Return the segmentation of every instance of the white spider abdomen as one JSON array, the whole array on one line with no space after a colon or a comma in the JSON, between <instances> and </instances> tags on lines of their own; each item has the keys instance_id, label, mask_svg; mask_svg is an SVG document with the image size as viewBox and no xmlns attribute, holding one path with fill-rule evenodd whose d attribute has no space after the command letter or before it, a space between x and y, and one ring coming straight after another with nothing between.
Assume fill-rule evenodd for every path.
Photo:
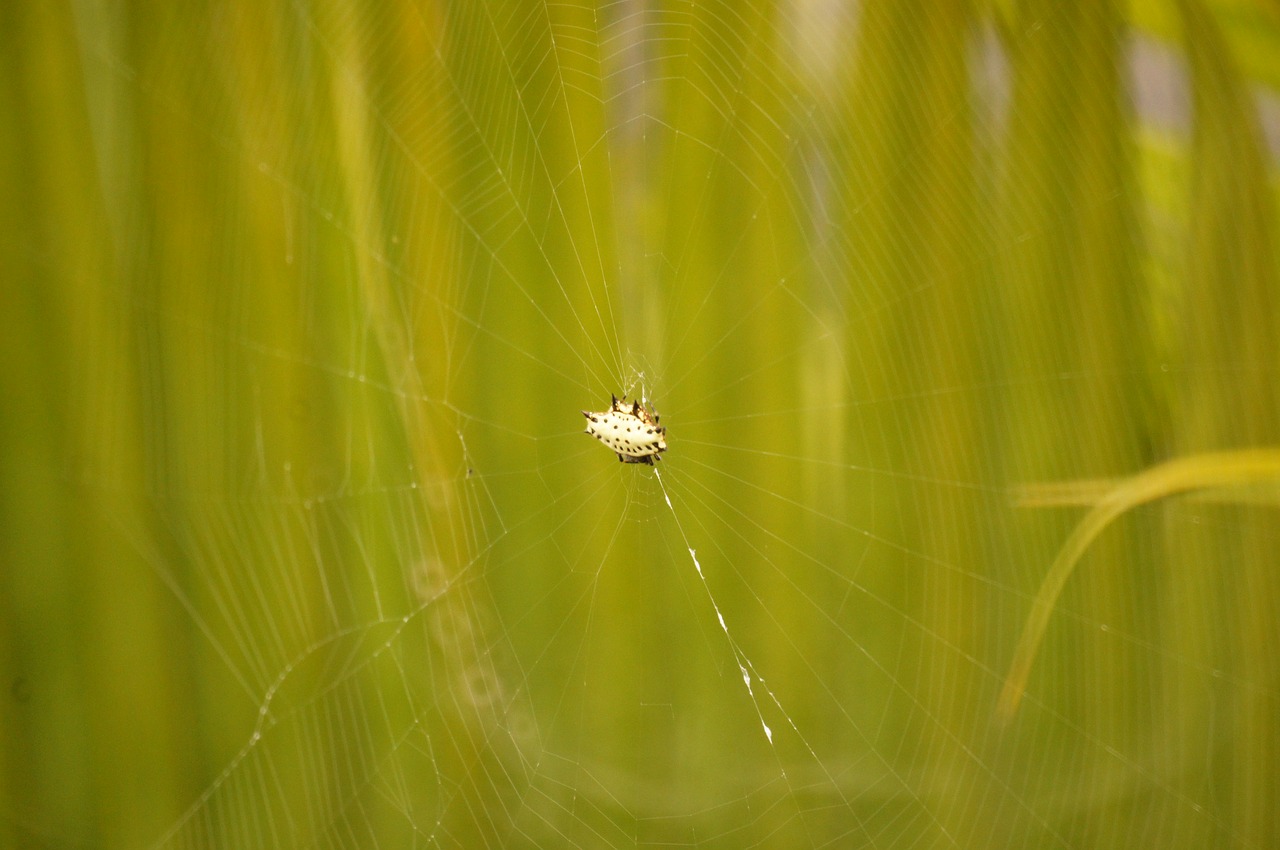
<instances>
[{"instance_id":1,"label":"white spider abdomen","mask_svg":"<svg viewBox=\"0 0 1280 850\"><path fill-rule=\"evenodd\" d=\"M588 422L586 431L616 453L621 462L653 464L667 447L665 441L665 428L659 424L658 416L651 413L637 401L628 404L614 396L609 410L601 412L582 411Z\"/></svg>"}]
</instances>

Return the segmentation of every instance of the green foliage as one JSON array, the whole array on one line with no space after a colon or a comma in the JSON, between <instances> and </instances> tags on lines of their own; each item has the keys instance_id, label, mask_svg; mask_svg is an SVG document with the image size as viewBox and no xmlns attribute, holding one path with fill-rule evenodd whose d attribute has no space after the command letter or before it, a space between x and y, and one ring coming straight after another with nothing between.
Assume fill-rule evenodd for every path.
<instances>
[{"instance_id":1,"label":"green foliage","mask_svg":"<svg viewBox=\"0 0 1280 850\"><path fill-rule=\"evenodd\" d=\"M1199 0L863 3L361 3L119 4L82 1L8 4L0 16L0 399L0 847L631 846L1277 846L1280 763L1275 498L1227 473L1269 485L1280 440L1275 163L1259 114L1276 108L1280 24L1274 4ZM655 471L623 464L580 433L582 409L604 409L610 393L642 395L662 414L670 448ZM1186 94L1160 106L1142 101L1136 79ZM1170 64L1133 62L1152 49Z\"/></svg>"}]
</instances>

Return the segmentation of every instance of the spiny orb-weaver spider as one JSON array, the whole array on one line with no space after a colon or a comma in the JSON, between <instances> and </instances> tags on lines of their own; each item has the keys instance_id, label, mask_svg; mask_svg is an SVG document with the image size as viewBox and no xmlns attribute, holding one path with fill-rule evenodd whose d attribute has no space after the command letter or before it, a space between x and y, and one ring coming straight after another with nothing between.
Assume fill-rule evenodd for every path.
<instances>
[{"instance_id":1,"label":"spiny orb-weaver spider","mask_svg":"<svg viewBox=\"0 0 1280 850\"><path fill-rule=\"evenodd\" d=\"M621 400L611 395L612 402L609 410L601 412L581 411L588 421L585 432L598 439L617 454L620 462L652 465L667 448L665 441L666 428L660 425L658 414L650 411L637 400L627 406L625 396Z\"/></svg>"}]
</instances>

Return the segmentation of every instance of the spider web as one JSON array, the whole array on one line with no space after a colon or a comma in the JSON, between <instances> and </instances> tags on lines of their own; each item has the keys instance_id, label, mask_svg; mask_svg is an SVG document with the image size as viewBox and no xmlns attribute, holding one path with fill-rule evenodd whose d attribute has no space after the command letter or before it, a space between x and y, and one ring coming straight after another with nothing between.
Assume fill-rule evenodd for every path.
<instances>
[{"instance_id":1,"label":"spider web","mask_svg":"<svg viewBox=\"0 0 1280 850\"><path fill-rule=\"evenodd\" d=\"M1239 517L1192 503L1145 509L1099 555L1136 564L1120 577L1085 569L1063 599L1018 717L997 723L995 703L1039 579L1078 514L1017 508L1019 482L1118 475L1138 468L1148 431L1123 393L1158 365L1045 358L1005 362L1037 308L977 286L1059 238L1081 202L1104 223L1123 214L1121 177L1094 173L1087 192L1018 223L1001 204L999 168L987 163L971 185L937 173L936 145L986 164L1017 132L1010 50L1082 20L1055 10L1005 32L937 10L908 19L822 0L782 5L609 3L295 4L127 19L84 6L76 19L104 195L126 197L140 181L187 183L194 161L205 170L185 200L108 212L120 257L103 304L131 359L89 364L90 444L82 485L116 500L110 529L163 588L170 658L163 693L178 704L159 802L153 847L872 847L1257 845L1238 817L1254 787L1234 745L1244 704L1275 708L1275 678L1229 660L1232 643L1213 628L1234 595L1213 575L1161 584L1162 528L1233 536ZM581 409L604 409L611 394L642 398L662 414L670 449L654 469L623 463L581 433ZM1109 402L1117 453L1093 467L1099 444L1062 419ZM1172 639L1162 599L1200 592L1217 604L1187 616L1192 638ZM885 98L867 69L905 54L920 67ZM140 432L139 479L116 448ZM1013 408L1040 410L1040 430L1014 428ZM141 134L145 156L121 154Z\"/></svg>"}]
</instances>

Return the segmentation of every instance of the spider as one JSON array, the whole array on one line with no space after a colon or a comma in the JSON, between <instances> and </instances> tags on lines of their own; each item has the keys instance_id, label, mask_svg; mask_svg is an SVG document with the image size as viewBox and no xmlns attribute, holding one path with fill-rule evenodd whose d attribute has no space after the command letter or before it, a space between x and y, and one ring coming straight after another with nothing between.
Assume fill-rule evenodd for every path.
<instances>
[{"instance_id":1,"label":"spider","mask_svg":"<svg viewBox=\"0 0 1280 850\"><path fill-rule=\"evenodd\" d=\"M666 428L659 425L659 416L645 408L637 399L629 405L624 400L611 395L612 402L610 409L602 412L581 411L588 421L585 432L599 440L616 453L620 462L652 465L667 448L665 441Z\"/></svg>"}]
</instances>

